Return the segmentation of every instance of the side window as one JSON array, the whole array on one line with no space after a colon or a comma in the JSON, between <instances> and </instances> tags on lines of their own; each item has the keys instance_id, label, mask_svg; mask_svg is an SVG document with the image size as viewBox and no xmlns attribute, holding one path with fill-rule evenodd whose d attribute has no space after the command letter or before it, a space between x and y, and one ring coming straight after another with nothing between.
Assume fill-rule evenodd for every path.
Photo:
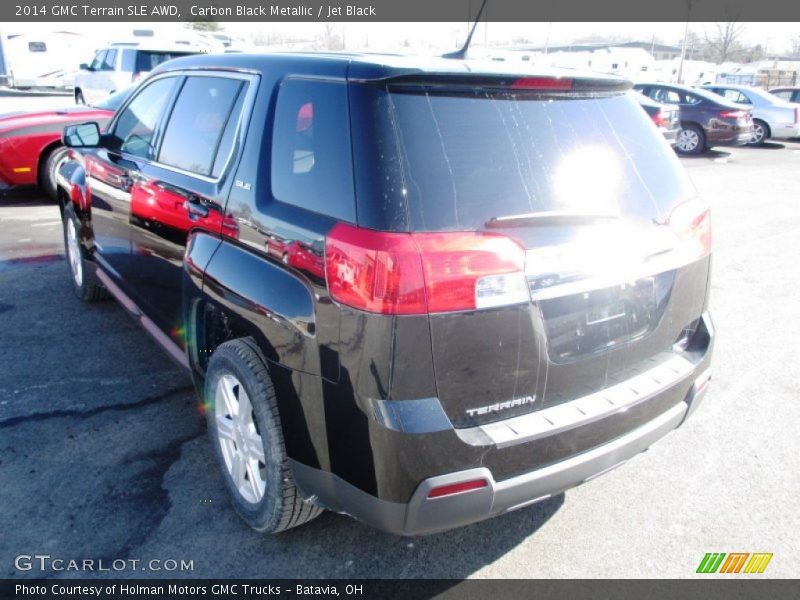
<instances>
[{"instance_id":1,"label":"side window","mask_svg":"<svg viewBox=\"0 0 800 600\"><path fill-rule=\"evenodd\" d=\"M355 205L346 84L340 83L289 79L281 85L276 108L272 144L272 189L274 197L281 201L350 222L355 221Z\"/></svg>"},{"instance_id":2,"label":"side window","mask_svg":"<svg viewBox=\"0 0 800 600\"><path fill-rule=\"evenodd\" d=\"M168 104L176 80L175 76L156 80L140 90L119 116L115 125L109 141L109 148L144 158L151 158L153 152L154 134L159 118Z\"/></svg>"},{"instance_id":3,"label":"side window","mask_svg":"<svg viewBox=\"0 0 800 600\"><path fill-rule=\"evenodd\" d=\"M670 104L681 104L681 99L679 93L676 91L665 88L653 88L652 98L658 102Z\"/></svg>"},{"instance_id":4,"label":"side window","mask_svg":"<svg viewBox=\"0 0 800 600\"><path fill-rule=\"evenodd\" d=\"M692 94L684 93L683 96L683 103L691 105L699 104L703 100L697 96Z\"/></svg>"},{"instance_id":5,"label":"side window","mask_svg":"<svg viewBox=\"0 0 800 600\"><path fill-rule=\"evenodd\" d=\"M136 71L135 67L136 55L137 51L132 49L123 49L122 51L121 71L128 73L132 73Z\"/></svg>"},{"instance_id":6,"label":"side window","mask_svg":"<svg viewBox=\"0 0 800 600\"><path fill-rule=\"evenodd\" d=\"M115 66L117 54L117 50L108 50L104 59L101 69L107 71L111 71L115 70Z\"/></svg>"},{"instance_id":7,"label":"side window","mask_svg":"<svg viewBox=\"0 0 800 600\"><path fill-rule=\"evenodd\" d=\"M97 52L95 56L90 65L90 69L94 71L101 70L104 62L107 51L102 49L101 51Z\"/></svg>"},{"instance_id":8,"label":"side window","mask_svg":"<svg viewBox=\"0 0 800 600\"><path fill-rule=\"evenodd\" d=\"M751 100L743 93L742 92L738 92L738 96L736 97L738 98L733 101L735 102L743 104L752 104Z\"/></svg>"},{"instance_id":9,"label":"side window","mask_svg":"<svg viewBox=\"0 0 800 600\"><path fill-rule=\"evenodd\" d=\"M772 94L785 101L791 101L792 92L789 90L784 90L780 91L772 92Z\"/></svg>"},{"instance_id":10,"label":"side window","mask_svg":"<svg viewBox=\"0 0 800 600\"><path fill-rule=\"evenodd\" d=\"M181 90L166 127L158 159L161 163L206 176L212 175L215 166L221 170L223 163L219 166L215 165L218 154L225 152L224 161L232 148L233 132L225 139L228 122L238 121L242 105L239 101L239 97L244 95L245 82L239 79L216 77L197 76L188 78ZM228 149L222 148L224 140Z\"/></svg>"}]
</instances>

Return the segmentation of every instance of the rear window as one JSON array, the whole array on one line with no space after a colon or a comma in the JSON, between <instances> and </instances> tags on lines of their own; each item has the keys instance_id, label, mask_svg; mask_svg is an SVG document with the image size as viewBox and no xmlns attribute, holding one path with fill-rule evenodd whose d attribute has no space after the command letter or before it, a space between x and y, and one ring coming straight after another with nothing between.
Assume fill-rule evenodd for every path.
<instances>
[{"instance_id":1,"label":"rear window","mask_svg":"<svg viewBox=\"0 0 800 600\"><path fill-rule=\"evenodd\" d=\"M417 88L391 89L356 84L352 89L353 114L370 115L354 124L358 216L361 226L418 231L479 230L492 218L546 211L594 212L635 215L647 219L663 219L674 204L694 192L674 153L636 101L624 94L604 97L572 97L488 92L479 90L455 94Z\"/></svg>"}]
</instances>

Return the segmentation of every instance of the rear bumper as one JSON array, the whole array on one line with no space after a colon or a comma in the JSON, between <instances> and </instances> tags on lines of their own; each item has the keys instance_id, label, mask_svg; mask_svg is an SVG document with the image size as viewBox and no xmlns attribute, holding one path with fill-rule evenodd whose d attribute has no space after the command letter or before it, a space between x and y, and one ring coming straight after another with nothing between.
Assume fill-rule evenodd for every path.
<instances>
[{"instance_id":1,"label":"rear bumper","mask_svg":"<svg viewBox=\"0 0 800 600\"><path fill-rule=\"evenodd\" d=\"M315 469L294 461L290 461L299 489L315 489L312 500L326 508L349 514L377 528L399 535L417 535L434 533L473 523L543 501L566 490L606 473L647 449L652 444L680 425L688 415L702 400L705 390L693 391L687 401L681 402L648 423L613 441L555 464L501 481L496 481L488 468L476 468L433 477L422 481L409 503L397 503L381 500L362 491L332 474ZM483 488L437 498L428 498L430 491L441 486L482 479L487 483Z\"/></svg>"},{"instance_id":2,"label":"rear bumper","mask_svg":"<svg viewBox=\"0 0 800 600\"><path fill-rule=\"evenodd\" d=\"M476 467L453 471L426 478L419 483L408 502L395 502L374 497L333 474L290 460L296 482L304 497L326 509L349 514L377 528L400 535L416 535L433 533L473 523L542 501L609 471L645 450L652 444L683 423L703 400L710 377L710 365L714 333L710 317L705 313L703 320L701 349L688 358L674 358L624 384L644 392L637 398L626 398L620 386L562 405L559 411L560 422L554 422L555 413L544 419L540 418L543 411L469 430L455 430L466 446L471 438L500 454L536 451L537 442L585 434L626 413L633 413L645 406L667 406L646 421L614 438L546 465L509 476L499 477L490 460L484 459ZM482 488L433 498L428 496L434 488L483 480ZM417 447L427 447L428 452L445 451L418 440ZM610 408L605 403L617 404Z\"/></svg>"},{"instance_id":3,"label":"rear bumper","mask_svg":"<svg viewBox=\"0 0 800 600\"><path fill-rule=\"evenodd\" d=\"M752 128L740 129L732 131L711 131L708 135L707 147L721 146L743 146L750 142L752 135Z\"/></svg>"}]
</instances>

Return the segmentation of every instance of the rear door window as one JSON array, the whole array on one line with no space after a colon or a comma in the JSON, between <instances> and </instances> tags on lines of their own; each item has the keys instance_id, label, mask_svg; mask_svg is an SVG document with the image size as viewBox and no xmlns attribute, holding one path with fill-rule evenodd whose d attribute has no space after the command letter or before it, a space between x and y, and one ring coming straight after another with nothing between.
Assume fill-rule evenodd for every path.
<instances>
[{"instance_id":1,"label":"rear door window","mask_svg":"<svg viewBox=\"0 0 800 600\"><path fill-rule=\"evenodd\" d=\"M187 78L176 101L164 133L158 159L161 163L204 176L211 176L228 122L238 122L241 105L238 100L243 93L245 82L239 79L225 77L193 76ZM225 158L231 150L232 133L226 142Z\"/></svg>"},{"instance_id":2,"label":"rear door window","mask_svg":"<svg viewBox=\"0 0 800 600\"><path fill-rule=\"evenodd\" d=\"M741 92L739 90L723 88L713 90L727 100L737 103L746 104L751 104L750 100Z\"/></svg>"},{"instance_id":3,"label":"rear door window","mask_svg":"<svg viewBox=\"0 0 800 600\"><path fill-rule=\"evenodd\" d=\"M682 103L681 95L678 91L666 88L652 88L650 94L653 99L661 103L674 104L678 104Z\"/></svg>"},{"instance_id":4,"label":"rear door window","mask_svg":"<svg viewBox=\"0 0 800 600\"><path fill-rule=\"evenodd\" d=\"M354 192L347 96L347 87L344 83L289 79L281 85L275 115L272 152L272 188L275 199L323 214L352 222L355 218Z\"/></svg>"},{"instance_id":5,"label":"rear door window","mask_svg":"<svg viewBox=\"0 0 800 600\"><path fill-rule=\"evenodd\" d=\"M357 104L352 113L362 115L354 124L359 223L368 226L394 221L394 227L422 231L481 230L491 218L552 211L626 214L650 220L665 218L674 203L687 197L693 189L673 153L637 102L625 94L589 98L489 92L476 89L457 94L430 89L384 88L353 84L351 94ZM375 214L381 212L398 215L398 207L405 207L407 217L381 218Z\"/></svg>"}]
</instances>

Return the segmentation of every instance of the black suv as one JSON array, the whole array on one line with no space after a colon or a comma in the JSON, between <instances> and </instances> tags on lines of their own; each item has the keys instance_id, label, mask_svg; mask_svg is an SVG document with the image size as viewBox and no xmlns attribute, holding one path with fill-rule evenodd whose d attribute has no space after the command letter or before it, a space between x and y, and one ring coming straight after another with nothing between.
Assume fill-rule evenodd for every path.
<instances>
[{"instance_id":1,"label":"black suv","mask_svg":"<svg viewBox=\"0 0 800 600\"><path fill-rule=\"evenodd\" d=\"M460 526L535 503L619 465L680 425L700 401L710 377L713 328L707 311L711 234L709 213L656 127L626 91L631 84L615 77L558 72L513 73L513 67L456 60L346 55L205 55L179 59L158 67L137 89L102 134L94 123L68 127L63 140L79 158L61 172L65 241L74 288L85 301L113 295L194 379L216 453L237 511L254 529L275 532L303 523L325 509L343 512L390 532L418 535Z\"/></svg>"}]
</instances>

